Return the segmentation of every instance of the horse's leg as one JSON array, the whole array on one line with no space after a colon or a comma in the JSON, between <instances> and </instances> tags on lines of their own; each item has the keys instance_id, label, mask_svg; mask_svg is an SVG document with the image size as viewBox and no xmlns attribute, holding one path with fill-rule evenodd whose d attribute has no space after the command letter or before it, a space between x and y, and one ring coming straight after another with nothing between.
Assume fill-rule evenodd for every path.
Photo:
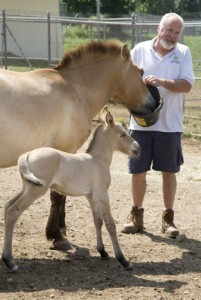
<instances>
[{"instance_id":1,"label":"horse's leg","mask_svg":"<svg viewBox=\"0 0 201 300\"><path fill-rule=\"evenodd\" d=\"M2 259L9 269L13 272L17 271L18 267L15 263L13 259L12 252L12 243L14 227L16 223L16 222L23 212L25 210L38 198L43 195L46 191L47 190L39 188L29 186L24 187L21 192L12 199L6 203L5 208L5 221L4 240L4 244L3 248Z\"/></svg>"},{"instance_id":2,"label":"horse's leg","mask_svg":"<svg viewBox=\"0 0 201 300\"><path fill-rule=\"evenodd\" d=\"M66 196L60 195L61 197L61 205L59 211L59 225L60 231L61 231L63 235L67 236L66 232L67 228L65 222L66 213L65 212Z\"/></svg>"},{"instance_id":3,"label":"horse's leg","mask_svg":"<svg viewBox=\"0 0 201 300\"><path fill-rule=\"evenodd\" d=\"M67 250L72 249L72 247L65 235L66 234L65 215L65 203L66 197L57 193L58 192L51 191L50 196L51 201L51 205L50 212L46 228L46 236L48 240L53 240L53 247L54 249L63 250Z\"/></svg>"},{"instance_id":4,"label":"horse's leg","mask_svg":"<svg viewBox=\"0 0 201 300\"><path fill-rule=\"evenodd\" d=\"M104 198L102 192L101 198L98 198L96 199L100 213L105 223L106 228L110 236L112 243L116 259L122 264L125 269L125 270L129 270L133 268L131 263L125 259L125 258L122 252L117 238L116 227L115 223L111 214L111 212L109 202L109 198L107 193L104 193Z\"/></svg>"},{"instance_id":5,"label":"horse's leg","mask_svg":"<svg viewBox=\"0 0 201 300\"><path fill-rule=\"evenodd\" d=\"M97 246L97 250L100 254L103 259L107 259L109 258L109 254L105 251L105 248L103 243L101 229L102 229L103 221L103 220L95 207L95 203L90 199L92 198L87 197L89 201L91 208L93 216L93 218L96 230Z\"/></svg>"}]
</instances>

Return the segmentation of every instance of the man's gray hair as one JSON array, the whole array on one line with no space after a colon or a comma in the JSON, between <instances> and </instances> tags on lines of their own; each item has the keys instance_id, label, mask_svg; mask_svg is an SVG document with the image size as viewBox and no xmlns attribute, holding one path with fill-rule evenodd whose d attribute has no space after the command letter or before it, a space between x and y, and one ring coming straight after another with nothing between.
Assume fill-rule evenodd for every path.
<instances>
[{"instance_id":1,"label":"man's gray hair","mask_svg":"<svg viewBox=\"0 0 201 300\"><path fill-rule=\"evenodd\" d=\"M177 14L172 12L173 13L168 13L163 16L160 22L160 26L164 26L165 25L167 20L171 18L175 20L177 20L181 23L182 27L182 31L184 28L184 21L182 17Z\"/></svg>"}]
</instances>

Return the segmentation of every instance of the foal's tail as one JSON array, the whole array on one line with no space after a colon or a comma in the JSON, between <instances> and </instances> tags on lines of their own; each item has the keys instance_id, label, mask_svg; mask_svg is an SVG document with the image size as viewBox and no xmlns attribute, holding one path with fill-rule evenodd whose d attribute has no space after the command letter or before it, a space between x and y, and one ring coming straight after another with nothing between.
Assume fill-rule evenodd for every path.
<instances>
[{"instance_id":1,"label":"foal's tail","mask_svg":"<svg viewBox=\"0 0 201 300\"><path fill-rule=\"evenodd\" d=\"M35 176L31 169L29 161L29 153L24 153L26 154L21 155L18 161L19 169L21 176L24 180L34 185L39 186L43 186L45 185L45 181L40 179Z\"/></svg>"}]
</instances>

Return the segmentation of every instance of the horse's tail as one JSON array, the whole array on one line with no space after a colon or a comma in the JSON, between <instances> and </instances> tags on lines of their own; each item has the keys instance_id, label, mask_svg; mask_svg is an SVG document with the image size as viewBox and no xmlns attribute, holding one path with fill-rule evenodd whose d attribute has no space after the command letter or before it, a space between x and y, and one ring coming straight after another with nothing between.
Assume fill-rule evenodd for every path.
<instances>
[{"instance_id":1,"label":"horse's tail","mask_svg":"<svg viewBox=\"0 0 201 300\"><path fill-rule=\"evenodd\" d=\"M31 169L29 162L29 153L24 153L26 154L21 155L18 161L19 169L21 176L24 180L34 185L39 186L43 186L45 185L45 181L40 179L35 176Z\"/></svg>"}]
</instances>

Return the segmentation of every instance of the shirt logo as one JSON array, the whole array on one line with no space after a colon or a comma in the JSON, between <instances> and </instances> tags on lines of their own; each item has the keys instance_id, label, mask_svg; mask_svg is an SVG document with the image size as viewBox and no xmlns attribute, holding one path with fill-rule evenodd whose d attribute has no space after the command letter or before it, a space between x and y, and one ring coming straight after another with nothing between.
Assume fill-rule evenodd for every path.
<instances>
[{"instance_id":1,"label":"shirt logo","mask_svg":"<svg viewBox=\"0 0 201 300\"><path fill-rule=\"evenodd\" d=\"M176 54L171 61L170 62L170 63L179 64L180 63L179 58Z\"/></svg>"}]
</instances>

